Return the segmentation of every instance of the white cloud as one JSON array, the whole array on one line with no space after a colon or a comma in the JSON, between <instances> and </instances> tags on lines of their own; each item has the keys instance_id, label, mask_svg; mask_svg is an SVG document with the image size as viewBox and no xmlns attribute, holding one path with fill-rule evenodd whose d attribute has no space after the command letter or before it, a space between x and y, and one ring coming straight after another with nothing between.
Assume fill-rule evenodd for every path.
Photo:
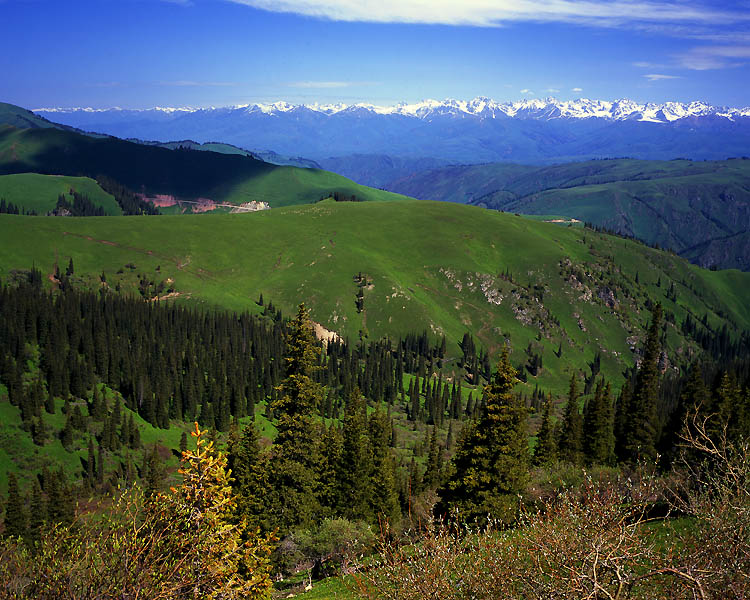
<instances>
[{"instance_id":1,"label":"white cloud","mask_svg":"<svg viewBox=\"0 0 750 600\"><path fill-rule=\"evenodd\" d=\"M575 87L570 90L573 92L578 93L583 91L583 89L579 87Z\"/></svg>"},{"instance_id":2,"label":"white cloud","mask_svg":"<svg viewBox=\"0 0 750 600\"><path fill-rule=\"evenodd\" d=\"M529 89L526 88L519 91L521 92L519 93L529 95L534 95L534 92Z\"/></svg>"},{"instance_id":3,"label":"white cloud","mask_svg":"<svg viewBox=\"0 0 750 600\"><path fill-rule=\"evenodd\" d=\"M750 45L727 45L723 46L702 46L693 48L685 53L677 55L678 62L682 67L693 70L704 70L736 67L742 65L745 59L750 59Z\"/></svg>"},{"instance_id":4,"label":"white cloud","mask_svg":"<svg viewBox=\"0 0 750 600\"><path fill-rule=\"evenodd\" d=\"M678 76L662 74L647 74L642 76L651 81L665 80L674 79L678 79L682 77Z\"/></svg>"},{"instance_id":5,"label":"white cloud","mask_svg":"<svg viewBox=\"0 0 750 600\"><path fill-rule=\"evenodd\" d=\"M550 93L559 93L560 91L560 89L554 88L548 88L544 91Z\"/></svg>"},{"instance_id":6,"label":"white cloud","mask_svg":"<svg viewBox=\"0 0 750 600\"><path fill-rule=\"evenodd\" d=\"M228 0L268 11L291 13L337 21L348 21L390 23L417 23L492 27L519 21L546 22L567 22L609 27L633 23L727 25L750 21L750 13L725 10L709 5L701 6L693 2L649 0L614 0L610 2L599 0L461 0L385 0L375 3L364 0Z\"/></svg>"}]
</instances>

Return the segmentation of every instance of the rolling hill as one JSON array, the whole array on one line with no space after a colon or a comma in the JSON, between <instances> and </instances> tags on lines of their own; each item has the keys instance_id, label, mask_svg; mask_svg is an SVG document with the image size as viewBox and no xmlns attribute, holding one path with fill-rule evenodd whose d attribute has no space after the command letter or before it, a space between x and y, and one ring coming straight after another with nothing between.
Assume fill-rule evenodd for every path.
<instances>
[{"instance_id":1,"label":"rolling hill","mask_svg":"<svg viewBox=\"0 0 750 600\"><path fill-rule=\"evenodd\" d=\"M0 198L12 203L17 207L34 211L38 214L44 214L54 209L59 195L64 195L71 202L71 192L76 192L89 198L95 206L103 208L106 214L112 216L122 215L122 210L112 195L103 190L95 180L85 177L76 177L57 175L43 175L35 173L21 173L9 175L0 175Z\"/></svg>"},{"instance_id":2,"label":"rolling hill","mask_svg":"<svg viewBox=\"0 0 750 600\"><path fill-rule=\"evenodd\" d=\"M665 331L670 365L686 364L698 351L698 344L681 328L689 314L694 323L704 319L712 332L750 329L750 310L745 299L750 288L750 275L735 271L711 272L699 268L678 257L631 241L580 228L564 227L483 209L446 203L407 201L396 203L338 203L327 201L310 206L300 206L243 215L221 215L62 219L0 215L0 278L13 278L13 271L35 264L46 273L53 273L55 261L73 259L81 284L98 290L104 272L108 287L137 295L141 280L166 281L175 290L167 298L191 305L239 310L256 310L255 301L261 293L288 314L303 300L312 308L314 320L352 341L363 335L371 339L426 330L431 336L447 335L449 355L454 359L461 354L457 344L467 332L493 354L509 341L515 362L522 364L535 353L543 357L544 367L530 384L562 393L573 370L587 374L597 352L601 354L602 373L620 384L622 371L635 360L649 316L648 303L662 301L669 320ZM363 290L363 311L357 309L357 292Z\"/></svg>"},{"instance_id":3,"label":"rolling hill","mask_svg":"<svg viewBox=\"0 0 750 600\"><path fill-rule=\"evenodd\" d=\"M348 199L353 196L358 200L402 200L400 195L359 185L339 175L316 169L273 165L243 154L197 150L178 146L173 149L132 142L106 136L93 136L57 126L36 116L37 121L25 116L27 111L4 104L0 113L0 175L23 173L76 176L95 178L104 175L147 197L168 196L183 200L209 199L216 203L240 204L252 201L267 202L271 207L314 202L335 193Z\"/></svg>"},{"instance_id":4,"label":"rolling hill","mask_svg":"<svg viewBox=\"0 0 750 600\"><path fill-rule=\"evenodd\" d=\"M540 168L500 163L481 165L444 167L404 178L391 184L390 189L419 198L468 203L511 212L562 215L575 218L682 253L698 264L723 268L746 268L750 259L745 245L733 246L750 227L750 160L703 161L644 161L629 159L618 159L564 164ZM714 239L711 254L702 254L702 248Z\"/></svg>"}]
</instances>

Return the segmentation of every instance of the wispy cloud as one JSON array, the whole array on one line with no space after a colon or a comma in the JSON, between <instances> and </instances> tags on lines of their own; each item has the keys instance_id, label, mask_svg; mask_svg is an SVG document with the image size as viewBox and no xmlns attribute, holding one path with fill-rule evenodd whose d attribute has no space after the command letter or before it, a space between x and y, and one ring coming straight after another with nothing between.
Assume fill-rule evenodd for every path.
<instances>
[{"instance_id":1,"label":"wispy cloud","mask_svg":"<svg viewBox=\"0 0 750 600\"><path fill-rule=\"evenodd\" d=\"M668 80L673 79L680 79L681 77L679 76L663 74L646 74L642 76L650 81Z\"/></svg>"},{"instance_id":2,"label":"wispy cloud","mask_svg":"<svg viewBox=\"0 0 750 600\"><path fill-rule=\"evenodd\" d=\"M575 87L570 90L573 92L578 93L583 91L583 89L579 87Z\"/></svg>"},{"instance_id":3,"label":"wispy cloud","mask_svg":"<svg viewBox=\"0 0 750 600\"><path fill-rule=\"evenodd\" d=\"M750 45L743 45L702 46L693 48L686 52L676 56L679 65L685 68L693 70L701 70L720 69L736 67L741 65L748 59L750 59Z\"/></svg>"},{"instance_id":4,"label":"wispy cloud","mask_svg":"<svg viewBox=\"0 0 750 600\"><path fill-rule=\"evenodd\" d=\"M530 95L534 95L534 92L531 90L526 88L521 90L520 91L521 94Z\"/></svg>"},{"instance_id":5,"label":"wispy cloud","mask_svg":"<svg viewBox=\"0 0 750 600\"><path fill-rule=\"evenodd\" d=\"M545 22L565 22L607 27L615 27L633 23L719 25L739 24L750 21L750 13L723 9L709 4L700 5L693 2L648 0L615 0L610 2L601 0L464 0L460 3L453 0L384 0L374 3L363 0L228 0L268 11L292 13L337 21L377 22L382 23L416 23L494 27L516 21Z\"/></svg>"},{"instance_id":6,"label":"wispy cloud","mask_svg":"<svg viewBox=\"0 0 750 600\"><path fill-rule=\"evenodd\" d=\"M544 91L548 93L559 93L560 91L560 89L554 88L548 88L544 90Z\"/></svg>"}]
</instances>

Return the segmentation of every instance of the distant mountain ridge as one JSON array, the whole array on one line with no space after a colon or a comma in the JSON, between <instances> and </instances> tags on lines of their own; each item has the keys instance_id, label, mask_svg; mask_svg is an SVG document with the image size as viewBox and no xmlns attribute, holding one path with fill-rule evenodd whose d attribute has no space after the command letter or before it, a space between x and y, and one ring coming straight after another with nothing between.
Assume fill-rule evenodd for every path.
<instances>
[{"instance_id":1,"label":"distant mountain ridge","mask_svg":"<svg viewBox=\"0 0 750 600\"><path fill-rule=\"evenodd\" d=\"M471 100L428 101L384 107L370 104L321 104L299 105L281 102L220 108L88 109L39 109L36 114L68 125L121 137L165 141L190 139L200 143L219 141L258 153L259 149L271 150L285 156L304 157L363 184L386 187L386 183L420 170L448 164L467 164L506 162L541 165L604 158L628 157L651 160L668 160L680 157L698 160L718 160L750 154L750 108L717 107L704 102L639 103L629 100L524 100L516 102L498 102L484 97Z\"/></svg>"},{"instance_id":2,"label":"distant mountain ridge","mask_svg":"<svg viewBox=\"0 0 750 600\"><path fill-rule=\"evenodd\" d=\"M500 102L484 97L478 97L471 100L448 99L441 101L430 99L415 103L401 103L389 106L381 106L368 103L296 104L285 102L244 104L221 108L159 107L148 109L124 109L117 107L106 109L82 108L41 108L33 111L42 115L59 115L80 113L91 114L114 113L125 115L161 114L174 117L194 113L259 113L273 115L304 111L309 111L329 115L344 113L368 112L383 115L397 115L425 119L437 116L465 114L485 118L509 117L545 120L560 118L580 119L593 118L612 120L633 120L666 123L685 118L714 116L731 120L750 117L750 106L743 108L717 107L702 101L653 103L639 103L625 98L613 101L582 99L563 101L552 97L544 99L528 99L512 102Z\"/></svg>"}]
</instances>

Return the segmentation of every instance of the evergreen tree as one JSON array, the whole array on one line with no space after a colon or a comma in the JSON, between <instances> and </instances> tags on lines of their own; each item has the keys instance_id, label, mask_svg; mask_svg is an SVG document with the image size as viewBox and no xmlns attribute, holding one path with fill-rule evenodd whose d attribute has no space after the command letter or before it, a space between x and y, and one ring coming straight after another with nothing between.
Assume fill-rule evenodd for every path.
<instances>
[{"instance_id":1,"label":"evergreen tree","mask_svg":"<svg viewBox=\"0 0 750 600\"><path fill-rule=\"evenodd\" d=\"M94 488L95 484L96 462L93 441L93 439L89 437L88 452L87 456L86 473L86 483L90 488Z\"/></svg>"},{"instance_id":2,"label":"evergreen tree","mask_svg":"<svg viewBox=\"0 0 750 600\"><path fill-rule=\"evenodd\" d=\"M542 421L537 437L537 442L534 453L533 462L536 466L545 466L555 462L557 459L558 452L555 428L551 418L552 402L551 394L548 396L543 408Z\"/></svg>"},{"instance_id":3,"label":"evergreen tree","mask_svg":"<svg viewBox=\"0 0 750 600\"><path fill-rule=\"evenodd\" d=\"M49 414L55 414L55 406L54 397L50 389L45 398L45 411Z\"/></svg>"},{"instance_id":4,"label":"evergreen tree","mask_svg":"<svg viewBox=\"0 0 750 600\"><path fill-rule=\"evenodd\" d=\"M269 508L267 504L268 485L268 470L267 457L261 451L259 434L254 424L250 423L239 432L233 427L235 433L230 436L231 440L228 446L228 458L233 478L232 485L236 493L238 505L238 515L254 526L270 527L269 518Z\"/></svg>"},{"instance_id":5,"label":"evergreen tree","mask_svg":"<svg viewBox=\"0 0 750 600\"><path fill-rule=\"evenodd\" d=\"M632 386L631 382L632 376L629 371L626 375L626 379L616 403L614 422L615 454L618 462L625 462L628 457L628 449L629 419L631 411L632 399Z\"/></svg>"},{"instance_id":6,"label":"evergreen tree","mask_svg":"<svg viewBox=\"0 0 750 600\"><path fill-rule=\"evenodd\" d=\"M562 427L559 450L561 458L573 464L581 464L583 459L583 420L579 410L578 400L579 396L576 377L574 373L571 377L567 402Z\"/></svg>"},{"instance_id":7,"label":"evergreen tree","mask_svg":"<svg viewBox=\"0 0 750 600\"><path fill-rule=\"evenodd\" d=\"M373 512L378 519L383 518L392 523L398 516L399 511L394 460L391 449L394 427L390 418L379 409L369 419L369 434L372 451L372 470L371 474L372 486L372 506Z\"/></svg>"},{"instance_id":8,"label":"evergreen tree","mask_svg":"<svg viewBox=\"0 0 750 600\"><path fill-rule=\"evenodd\" d=\"M141 473L145 495L150 498L154 496L160 489L164 477L164 473L157 449L156 444L155 443L150 449L144 449L144 462Z\"/></svg>"},{"instance_id":9,"label":"evergreen tree","mask_svg":"<svg viewBox=\"0 0 750 600\"><path fill-rule=\"evenodd\" d=\"M321 463L319 471L320 485L319 499L322 505L329 514L333 514L340 505L339 497L341 486L339 481L340 465L343 449L343 436L333 421L326 429L321 440Z\"/></svg>"},{"instance_id":10,"label":"evergreen tree","mask_svg":"<svg viewBox=\"0 0 750 600\"><path fill-rule=\"evenodd\" d=\"M483 406L478 422L468 427L458 444L453 460L453 474L439 492L441 499L435 510L440 514L445 514L454 508L458 509L465 520L480 519L488 514L507 522L515 519L518 507L517 494L523 490L528 480L528 468L527 409L522 400L512 392L516 379L517 372L510 363L508 352L504 347L495 373L485 388L486 401Z\"/></svg>"},{"instance_id":11,"label":"evergreen tree","mask_svg":"<svg viewBox=\"0 0 750 600\"><path fill-rule=\"evenodd\" d=\"M339 489L339 513L351 520L359 519L371 522L374 517L372 510L372 483L371 476L373 468L371 446L368 433L365 399L356 387L347 405L343 421L343 444L338 473Z\"/></svg>"},{"instance_id":12,"label":"evergreen tree","mask_svg":"<svg viewBox=\"0 0 750 600\"><path fill-rule=\"evenodd\" d=\"M27 515L24 506L25 504L22 498L19 490L18 483L15 473L10 472L8 475L8 489L4 520L5 535L12 537L25 537L28 531L27 524Z\"/></svg>"},{"instance_id":13,"label":"evergreen tree","mask_svg":"<svg viewBox=\"0 0 750 600\"><path fill-rule=\"evenodd\" d=\"M659 440L659 423L657 413L657 406L659 386L659 373L658 364L661 351L660 344L660 333L662 314L661 304L656 304L652 311L652 318L640 367L638 371L627 422L626 437L626 457L631 463L643 458L653 460L657 457L657 444Z\"/></svg>"},{"instance_id":14,"label":"evergreen tree","mask_svg":"<svg viewBox=\"0 0 750 600\"><path fill-rule=\"evenodd\" d=\"M425 489L435 489L439 486L442 466L440 457L441 451L437 437L437 427L433 425L431 436L427 463L425 472L423 476L423 485Z\"/></svg>"},{"instance_id":15,"label":"evergreen tree","mask_svg":"<svg viewBox=\"0 0 750 600\"><path fill-rule=\"evenodd\" d=\"M596 386L594 397L587 403L584 416L583 429L584 454L587 463L608 465L614 463L614 438L611 390L609 383L605 385L603 379L600 379Z\"/></svg>"},{"instance_id":16,"label":"evergreen tree","mask_svg":"<svg viewBox=\"0 0 750 600\"><path fill-rule=\"evenodd\" d=\"M30 503L29 526L29 540L32 545L39 541L46 522L48 518L47 513L47 504L43 496L41 487L38 480L35 477L32 487L32 494Z\"/></svg>"},{"instance_id":17,"label":"evergreen tree","mask_svg":"<svg viewBox=\"0 0 750 600\"><path fill-rule=\"evenodd\" d=\"M284 531L299 525L308 525L315 520L321 509L318 497L319 483L317 472L319 465L319 441L321 437L321 429L314 417L323 398L323 388L312 378L317 369L320 347L316 344L308 312L304 304L300 304L297 316L289 325L285 362L287 375L278 388L278 398L274 404L274 410L279 416L270 477L272 496L270 504L272 522Z\"/></svg>"}]
</instances>

